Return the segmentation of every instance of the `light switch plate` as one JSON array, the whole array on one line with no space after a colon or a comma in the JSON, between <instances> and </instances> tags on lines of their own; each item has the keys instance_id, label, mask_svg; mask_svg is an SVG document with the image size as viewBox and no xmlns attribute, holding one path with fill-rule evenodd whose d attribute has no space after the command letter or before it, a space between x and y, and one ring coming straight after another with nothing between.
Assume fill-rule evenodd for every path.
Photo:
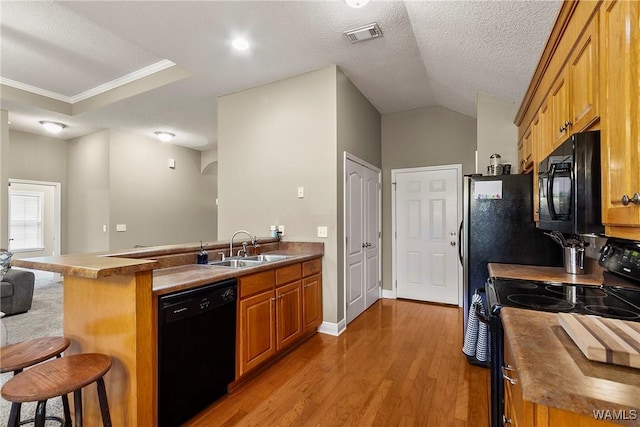
<instances>
[{"instance_id":1,"label":"light switch plate","mask_svg":"<svg viewBox=\"0 0 640 427\"><path fill-rule=\"evenodd\" d=\"M304 187L300 186L297 188L297 192L298 198L304 198Z\"/></svg>"},{"instance_id":2,"label":"light switch plate","mask_svg":"<svg viewBox=\"0 0 640 427\"><path fill-rule=\"evenodd\" d=\"M318 226L317 229L317 237L323 238L327 238L328 236L328 227L324 226Z\"/></svg>"},{"instance_id":3,"label":"light switch plate","mask_svg":"<svg viewBox=\"0 0 640 427\"><path fill-rule=\"evenodd\" d=\"M281 236L284 236L285 232L284 225L278 225L278 231L279 231Z\"/></svg>"},{"instance_id":4,"label":"light switch plate","mask_svg":"<svg viewBox=\"0 0 640 427\"><path fill-rule=\"evenodd\" d=\"M116 227L116 231L119 232L125 232L126 230L126 224L117 224Z\"/></svg>"}]
</instances>

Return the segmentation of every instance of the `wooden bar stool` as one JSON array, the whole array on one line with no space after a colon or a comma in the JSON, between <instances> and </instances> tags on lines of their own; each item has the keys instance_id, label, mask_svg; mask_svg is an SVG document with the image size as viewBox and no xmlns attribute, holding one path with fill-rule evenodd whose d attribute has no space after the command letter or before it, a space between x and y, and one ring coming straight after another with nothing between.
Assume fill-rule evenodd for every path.
<instances>
[{"instance_id":1,"label":"wooden bar stool","mask_svg":"<svg viewBox=\"0 0 640 427\"><path fill-rule=\"evenodd\" d=\"M82 426L82 402L81 389L95 381L97 388L103 426L110 427L111 422L105 386L103 377L109 370L111 366L111 358L107 355L95 353L87 353L68 356L45 362L26 370L10 379L2 388L1 393L2 397L12 403L9 419L8 426L13 427L20 425L19 412L21 403L30 402L37 402L35 421L35 427L44 427L46 415L46 403L48 399L60 396L65 396L69 393L74 392L75 423L76 427ZM65 426L70 426L70 415L65 421Z\"/></svg>"},{"instance_id":2,"label":"wooden bar stool","mask_svg":"<svg viewBox=\"0 0 640 427\"><path fill-rule=\"evenodd\" d=\"M0 348L0 373L13 372L15 376L25 369L54 357L61 357L62 352L70 346L70 341L67 337L55 336L49 337L38 338L20 342L6 346ZM66 395L62 396L65 419L70 419L70 413L68 399ZM58 417L47 417L47 419L56 421L64 426L64 420ZM20 416L21 403L16 403L16 411L19 420Z\"/></svg>"}]
</instances>

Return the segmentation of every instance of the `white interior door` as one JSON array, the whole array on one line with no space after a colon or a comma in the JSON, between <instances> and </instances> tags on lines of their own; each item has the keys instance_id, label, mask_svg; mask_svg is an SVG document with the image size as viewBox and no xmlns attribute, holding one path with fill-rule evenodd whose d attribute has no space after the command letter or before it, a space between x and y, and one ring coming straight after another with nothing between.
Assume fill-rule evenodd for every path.
<instances>
[{"instance_id":1,"label":"white interior door","mask_svg":"<svg viewBox=\"0 0 640 427\"><path fill-rule=\"evenodd\" d=\"M363 216L363 209L365 190L365 168L355 162L347 161L346 180L346 203L345 207L346 221L346 252L346 319L347 325L366 309L366 304L364 287L365 273L365 258Z\"/></svg>"},{"instance_id":2,"label":"white interior door","mask_svg":"<svg viewBox=\"0 0 640 427\"><path fill-rule=\"evenodd\" d=\"M458 264L457 234L458 230L461 169L459 165L421 169L394 171L395 193L395 254L397 297L452 304L458 304L460 285L460 274Z\"/></svg>"},{"instance_id":3,"label":"white interior door","mask_svg":"<svg viewBox=\"0 0 640 427\"><path fill-rule=\"evenodd\" d=\"M380 298L381 283L380 278L380 172L355 161L347 157L345 165L346 182L345 191L345 280L346 322L349 323Z\"/></svg>"},{"instance_id":4,"label":"white interior door","mask_svg":"<svg viewBox=\"0 0 640 427\"><path fill-rule=\"evenodd\" d=\"M365 265L366 271L365 275L366 307L368 308L380 298L380 247L379 243L380 239L380 196L379 173L365 167L365 211L363 212L365 231Z\"/></svg>"}]
</instances>

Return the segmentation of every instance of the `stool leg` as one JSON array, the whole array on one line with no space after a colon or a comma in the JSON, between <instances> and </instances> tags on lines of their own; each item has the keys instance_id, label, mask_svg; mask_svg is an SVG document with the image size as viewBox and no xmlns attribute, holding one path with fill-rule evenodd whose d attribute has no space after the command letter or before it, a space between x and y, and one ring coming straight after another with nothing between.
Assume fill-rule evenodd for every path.
<instances>
[{"instance_id":1,"label":"stool leg","mask_svg":"<svg viewBox=\"0 0 640 427\"><path fill-rule=\"evenodd\" d=\"M99 400L102 418L103 424L104 427L112 427L109 408L108 402L105 385L103 378L99 378L96 383L97 383L98 396Z\"/></svg>"},{"instance_id":2,"label":"stool leg","mask_svg":"<svg viewBox=\"0 0 640 427\"><path fill-rule=\"evenodd\" d=\"M83 425L82 414L82 399L81 390L77 390L75 391L74 392L74 397L75 419L75 426L78 427L82 427Z\"/></svg>"},{"instance_id":3,"label":"stool leg","mask_svg":"<svg viewBox=\"0 0 640 427\"><path fill-rule=\"evenodd\" d=\"M10 427L18 427L20 422L21 404L22 403L12 403L10 411L9 420L7 426Z\"/></svg>"},{"instance_id":4,"label":"stool leg","mask_svg":"<svg viewBox=\"0 0 640 427\"><path fill-rule=\"evenodd\" d=\"M36 408L36 415L34 425L36 427L44 427L45 425L46 413L46 400L42 401L39 401Z\"/></svg>"},{"instance_id":5,"label":"stool leg","mask_svg":"<svg viewBox=\"0 0 640 427\"><path fill-rule=\"evenodd\" d=\"M69 403L68 397L66 394L61 396L63 404L64 416L64 427L71 427L71 417Z\"/></svg>"}]
</instances>

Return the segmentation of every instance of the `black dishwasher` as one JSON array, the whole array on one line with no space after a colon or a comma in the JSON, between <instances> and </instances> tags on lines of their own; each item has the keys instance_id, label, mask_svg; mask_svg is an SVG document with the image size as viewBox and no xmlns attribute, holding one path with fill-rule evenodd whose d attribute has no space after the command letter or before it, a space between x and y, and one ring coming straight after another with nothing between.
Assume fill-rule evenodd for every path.
<instances>
[{"instance_id":1,"label":"black dishwasher","mask_svg":"<svg viewBox=\"0 0 640 427\"><path fill-rule=\"evenodd\" d=\"M228 385L235 377L236 304L237 296L237 279L231 279L159 297L158 358L158 425L162 427L167 426L178 426L194 416L227 392Z\"/></svg>"}]
</instances>

